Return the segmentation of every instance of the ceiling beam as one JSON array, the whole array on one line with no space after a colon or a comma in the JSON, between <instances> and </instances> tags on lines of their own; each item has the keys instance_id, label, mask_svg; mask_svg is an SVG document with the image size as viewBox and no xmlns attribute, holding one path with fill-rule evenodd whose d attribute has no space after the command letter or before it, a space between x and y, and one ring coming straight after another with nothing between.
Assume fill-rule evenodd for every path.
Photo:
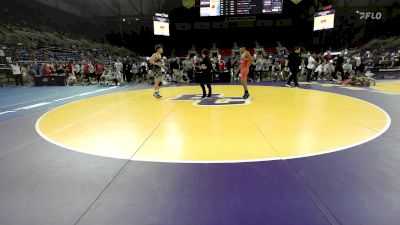
<instances>
[{"instance_id":1,"label":"ceiling beam","mask_svg":"<svg viewBox=\"0 0 400 225\"><path fill-rule=\"evenodd\" d=\"M138 6L142 8L139 10L137 6L131 1L133 0L128 0L128 1L132 7L138 14L139 15L143 15L143 8L144 7ZM142 1L143 0L140 0L140 6Z\"/></svg>"}]
</instances>

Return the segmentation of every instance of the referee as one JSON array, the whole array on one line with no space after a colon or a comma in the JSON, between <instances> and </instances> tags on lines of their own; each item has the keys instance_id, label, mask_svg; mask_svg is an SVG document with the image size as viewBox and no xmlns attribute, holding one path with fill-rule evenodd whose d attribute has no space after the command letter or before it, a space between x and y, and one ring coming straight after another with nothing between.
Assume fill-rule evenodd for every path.
<instances>
[{"instance_id":1,"label":"referee","mask_svg":"<svg viewBox=\"0 0 400 225\"><path fill-rule=\"evenodd\" d=\"M286 87L291 87L291 82L294 81L295 87L298 88L299 86L298 82L298 78L297 76L301 69L301 65L302 61L300 54L301 48L298 46L297 45L294 49L294 53L293 51L289 56L285 66L288 67L289 67L291 74L286 85Z\"/></svg>"}]
</instances>

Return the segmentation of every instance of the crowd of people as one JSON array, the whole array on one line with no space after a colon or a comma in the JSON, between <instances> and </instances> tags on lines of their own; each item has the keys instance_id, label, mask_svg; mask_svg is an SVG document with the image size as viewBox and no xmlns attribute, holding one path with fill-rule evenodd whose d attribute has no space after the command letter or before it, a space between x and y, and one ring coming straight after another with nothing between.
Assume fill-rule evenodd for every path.
<instances>
[{"instance_id":1,"label":"crowd of people","mask_svg":"<svg viewBox=\"0 0 400 225\"><path fill-rule=\"evenodd\" d=\"M38 63L37 60L11 63L11 66L17 85L33 85L34 78L47 78L53 76L65 76L66 85L89 85L93 84L110 85L132 84L138 82L155 83L149 64L149 58L125 57L115 57L106 61L102 58L98 59L94 57L86 60L77 61L73 60L56 60ZM329 52L319 53L311 52L299 54L301 58L301 62L298 76L306 81L326 80L333 83L339 80L346 84L352 83L343 81L359 76L373 76L368 70L373 67L400 67L400 49L395 52L384 52L376 56L370 51L358 52L344 51L338 52ZM253 54L248 76L249 82L277 81L287 80L292 73L287 64L288 56L272 54L259 55ZM166 58L164 55L160 60L164 65L162 69L163 82L188 83L196 81L196 74L201 72L202 56ZM240 81L241 56L231 57L223 57L219 55L210 58L212 79L226 73L229 81Z\"/></svg>"}]
</instances>

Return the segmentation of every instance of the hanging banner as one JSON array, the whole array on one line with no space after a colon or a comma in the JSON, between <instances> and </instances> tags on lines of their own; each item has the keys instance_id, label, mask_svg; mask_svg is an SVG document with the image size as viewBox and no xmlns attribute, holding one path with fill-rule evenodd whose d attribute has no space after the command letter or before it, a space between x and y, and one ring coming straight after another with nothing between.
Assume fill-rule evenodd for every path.
<instances>
[{"instance_id":1,"label":"hanging banner","mask_svg":"<svg viewBox=\"0 0 400 225\"><path fill-rule=\"evenodd\" d=\"M182 0L182 2L183 6L189 9L193 7L195 4L195 0Z\"/></svg>"}]
</instances>

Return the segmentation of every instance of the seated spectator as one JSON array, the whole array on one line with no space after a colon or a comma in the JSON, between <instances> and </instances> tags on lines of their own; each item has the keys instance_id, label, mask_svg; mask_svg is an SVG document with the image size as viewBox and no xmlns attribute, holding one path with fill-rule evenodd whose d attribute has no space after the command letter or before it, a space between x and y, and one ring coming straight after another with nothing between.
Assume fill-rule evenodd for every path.
<instances>
[{"instance_id":1,"label":"seated spectator","mask_svg":"<svg viewBox=\"0 0 400 225\"><path fill-rule=\"evenodd\" d=\"M105 85L103 84L109 85L109 83L111 76L111 71L109 67L110 66L105 66L104 70L100 78L101 80L101 85Z\"/></svg>"},{"instance_id":2,"label":"seated spectator","mask_svg":"<svg viewBox=\"0 0 400 225\"><path fill-rule=\"evenodd\" d=\"M352 76L354 72L353 71L353 67L350 59L348 59L344 65L343 63L343 68L344 74L342 74L342 81L347 80Z\"/></svg>"},{"instance_id":3,"label":"seated spectator","mask_svg":"<svg viewBox=\"0 0 400 225\"><path fill-rule=\"evenodd\" d=\"M38 75L37 71L38 69L38 65L36 61L34 61L29 65L28 70L28 74L31 76L36 76Z\"/></svg>"},{"instance_id":4,"label":"seated spectator","mask_svg":"<svg viewBox=\"0 0 400 225\"><path fill-rule=\"evenodd\" d=\"M325 63L320 63L316 68L314 72L315 72L315 80L319 80L317 79L319 78L323 79L323 77L325 74Z\"/></svg>"},{"instance_id":5,"label":"seated spectator","mask_svg":"<svg viewBox=\"0 0 400 225\"><path fill-rule=\"evenodd\" d=\"M119 86L121 83L123 78L121 73L118 68L115 67L111 69L110 81L115 83L115 85Z\"/></svg>"},{"instance_id":6,"label":"seated spectator","mask_svg":"<svg viewBox=\"0 0 400 225\"><path fill-rule=\"evenodd\" d=\"M272 68L272 75L271 73L272 79L274 79L275 81L279 81L277 80L282 79L281 74L282 69L281 65L279 61L276 61Z\"/></svg>"},{"instance_id":7,"label":"seated spectator","mask_svg":"<svg viewBox=\"0 0 400 225\"><path fill-rule=\"evenodd\" d=\"M52 75L52 71L49 63L45 63L43 66L43 70L42 74L46 77L48 77Z\"/></svg>"},{"instance_id":8,"label":"seated spectator","mask_svg":"<svg viewBox=\"0 0 400 225\"><path fill-rule=\"evenodd\" d=\"M325 64L324 69L324 76L332 82L333 82L333 79L337 79L336 75L334 74L335 70L334 66L333 65L333 60L330 60L329 62Z\"/></svg>"},{"instance_id":9,"label":"seated spectator","mask_svg":"<svg viewBox=\"0 0 400 225\"><path fill-rule=\"evenodd\" d=\"M67 86L75 86L77 83L77 79L74 73L69 73L67 79Z\"/></svg>"}]
</instances>

